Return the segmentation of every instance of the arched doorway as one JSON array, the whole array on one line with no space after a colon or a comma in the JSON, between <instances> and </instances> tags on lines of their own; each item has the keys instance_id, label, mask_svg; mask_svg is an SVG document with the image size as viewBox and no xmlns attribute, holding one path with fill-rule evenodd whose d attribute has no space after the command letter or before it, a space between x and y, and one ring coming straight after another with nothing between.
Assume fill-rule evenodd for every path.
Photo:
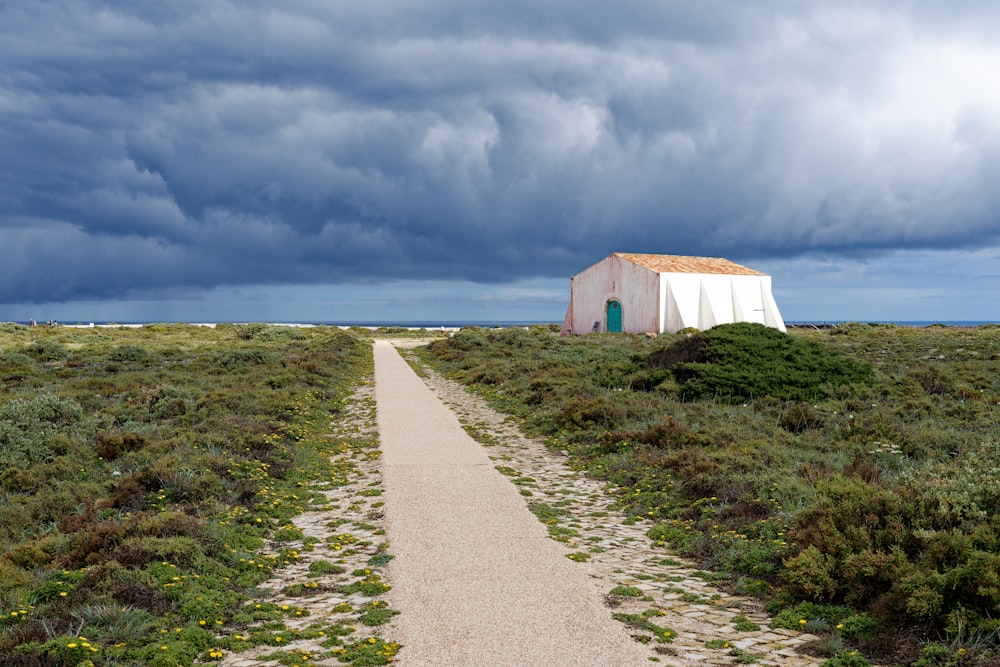
<instances>
[{"instance_id":1,"label":"arched doorway","mask_svg":"<svg viewBox=\"0 0 1000 667\"><path fill-rule=\"evenodd\" d=\"M610 333L618 333L622 332L622 327L623 317L621 303L615 300L611 300L607 302L606 311L606 318L607 324L606 331Z\"/></svg>"}]
</instances>

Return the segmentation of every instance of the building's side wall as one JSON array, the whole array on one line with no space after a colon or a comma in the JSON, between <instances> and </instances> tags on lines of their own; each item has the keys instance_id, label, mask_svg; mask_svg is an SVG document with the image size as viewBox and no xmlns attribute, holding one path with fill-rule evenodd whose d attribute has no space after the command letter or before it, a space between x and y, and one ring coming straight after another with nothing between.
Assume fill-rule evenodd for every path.
<instances>
[{"instance_id":1,"label":"building's side wall","mask_svg":"<svg viewBox=\"0 0 1000 667\"><path fill-rule=\"evenodd\" d=\"M701 287L700 274L660 273L659 278L660 284L661 318L662 326L658 329L658 333L673 333L689 327L698 328L698 319Z\"/></svg>"},{"instance_id":2,"label":"building's side wall","mask_svg":"<svg viewBox=\"0 0 1000 667\"><path fill-rule=\"evenodd\" d=\"M702 330L721 324L737 322L756 322L784 331L785 327L771 292L771 278L767 276L756 276L705 274L677 274L665 273L659 275L661 324L659 331L671 333L690 327Z\"/></svg>"},{"instance_id":3,"label":"building's side wall","mask_svg":"<svg viewBox=\"0 0 1000 667\"><path fill-rule=\"evenodd\" d=\"M784 332L786 329L771 292L771 276L732 276L732 299L734 311L734 321L751 322L763 324Z\"/></svg>"},{"instance_id":4,"label":"building's side wall","mask_svg":"<svg viewBox=\"0 0 1000 667\"><path fill-rule=\"evenodd\" d=\"M760 284L764 313L764 324L770 327L775 328L783 332L787 330L773 295L770 276L762 277Z\"/></svg>"},{"instance_id":5,"label":"building's side wall","mask_svg":"<svg viewBox=\"0 0 1000 667\"><path fill-rule=\"evenodd\" d=\"M630 262L622 262L622 273L627 292L621 296L624 316L623 326L624 332L635 333L656 332L659 316L658 292L659 276L657 272L638 266Z\"/></svg>"},{"instance_id":6,"label":"building's side wall","mask_svg":"<svg viewBox=\"0 0 1000 667\"><path fill-rule=\"evenodd\" d=\"M561 337L572 333L573 327L573 280L571 277L570 284L570 298L561 328Z\"/></svg>"},{"instance_id":7,"label":"building's side wall","mask_svg":"<svg viewBox=\"0 0 1000 667\"><path fill-rule=\"evenodd\" d=\"M702 330L718 325L732 323L734 319L733 282L737 277L729 275L712 274L714 275L701 275L701 299L698 328Z\"/></svg>"},{"instance_id":8,"label":"building's side wall","mask_svg":"<svg viewBox=\"0 0 1000 667\"><path fill-rule=\"evenodd\" d=\"M594 323L598 323L596 331L603 332L607 330L606 305L613 298L621 303L623 315L623 330L627 332L640 333L657 331L658 317L657 293L659 280L658 274L612 255L574 276L571 282L571 304L563 327L565 331L575 333L588 333L595 330Z\"/></svg>"}]
</instances>

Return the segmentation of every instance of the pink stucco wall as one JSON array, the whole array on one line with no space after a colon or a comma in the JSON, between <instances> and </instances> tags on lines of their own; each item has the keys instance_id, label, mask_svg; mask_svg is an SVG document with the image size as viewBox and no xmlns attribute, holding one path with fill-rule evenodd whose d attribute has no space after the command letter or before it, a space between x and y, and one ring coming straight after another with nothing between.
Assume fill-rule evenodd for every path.
<instances>
[{"instance_id":1,"label":"pink stucco wall","mask_svg":"<svg viewBox=\"0 0 1000 667\"><path fill-rule=\"evenodd\" d=\"M571 284L572 311L565 325L575 333L587 333L593 331L594 321L599 323L599 332L607 331L606 304L611 299L618 300L622 307L624 331L635 333L658 332L659 306L658 291L659 283L658 274L612 255L592 266L574 277Z\"/></svg>"}]
</instances>

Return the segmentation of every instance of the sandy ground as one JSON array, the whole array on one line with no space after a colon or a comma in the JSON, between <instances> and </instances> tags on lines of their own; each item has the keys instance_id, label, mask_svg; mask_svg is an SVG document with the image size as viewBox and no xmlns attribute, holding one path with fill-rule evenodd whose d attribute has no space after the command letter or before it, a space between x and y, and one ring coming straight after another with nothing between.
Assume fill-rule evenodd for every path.
<instances>
[{"instance_id":1,"label":"sandy ground","mask_svg":"<svg viewBox=\"0 0 1000 667\"><path fill-rule=\"evenodd\" d=\"M397 663L406 666L599 666L648 664L648 650L632 641L622 625L611 619L600 589L566 557L527 508L516 487L497 471L483 449L464 432L453 413L440 402L386 341L375 342L375 391L382 451L386 530L395 559L389 564L390 605L402 613L394 622L402 648Z\"/></svg>"}]
</instances>

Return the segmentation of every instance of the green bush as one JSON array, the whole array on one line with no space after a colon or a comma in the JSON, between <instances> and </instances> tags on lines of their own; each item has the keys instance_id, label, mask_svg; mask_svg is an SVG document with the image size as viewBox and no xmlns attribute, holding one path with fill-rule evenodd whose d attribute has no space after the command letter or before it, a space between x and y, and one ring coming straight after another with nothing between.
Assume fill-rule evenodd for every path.
<instances>
[{"instance_id":1,"label":"green bush","mask_svg":"<svg viewBox=\"0 0 1000 667\"><path fill-rule=\"evenodd\" d=\"M832 658L823 662L821 667L870 667L871 663L859 653L855 650L841 652Z\"/></svg>"},{"instance_id":2,"label":"green bush","mask_svg":"<svg viewBox=\"0 0 1000 667\"><path fill-rule=\"evenodd\" d=\"M229 350L222 353L217 360L220 367L227 370L231 370L249 366L261 366L272 362L274 357L270 352L260 349L248 348L250 349L243 349Z\"/></svg>"},{"instance_id":3,"label":"green bush","mask_svg":"<svg viewBox=\"0 0 1000 667\"><path fill-rule=\"evenodd\" d=\"M585 430L593 428L614 428L620 424L626 413L621 403L608 396L599 396L591 398L577 397L571 398L566 402L560 413L556 415L556 422L560 427L570 430Z\"/></svg>"},{"instance_id":4,"label":"green bush","mask_svg":"<svg viewBox=\"0 0 1000 667\"><path fill-rule=\"evenodd\" d=\"M28 571L10 561L8 557L0 558L0 600L7 600L10 593L26 586L32 581L32 576Z\"/></svg>"},{"instance_id":5,"label":"green bush","mask_svg":"<svg viewBox=\"0 0 1000 667\"><path fill-rule=\"evenodd\" d=\"M40 340L31 344L24 348L24 353L39 361L54 361L66 359L69 355L68 351L63 345L56 341L50 340Z\"/></svg>"},{"instance_id":6,"label":"green bush","mask_svg":"<svg viewBox=\"0 0 1000 667\"><path fill-rule=\"evenodd\" d=\"M872 639L876 636L879 626L878 621L867 613L849 615L841 620L836 627L842 637L851 640L867 641Z\"/></svg>"},{"instance_id":7,"label":"green bush","mask_svg":"<svg viewBox=\"0 0 1000 667\"><path fill-rule=\"evenodd\" d=\"M710 445L711 441L708 437L691 431L673 417L667 415L662 422L653 424L640 431L631 431L623 433L615 437L620 437L627 441L639 443L660 449L686 449L694 447Z\"/></svg>"},{"instance_id":8,"label":"green bush","mask_svg":"<svg viewBox=\"0 0 1000 667\"><path fill-rule=\"evenodd\" d=\"M819 604L808 602L802 602L795 605L778 610L771 622L771 627L789 629L799 629L810 624L827 626L831 628L838 624L844 618L851 614L851 609L843 605Z\"/></svg>"},{"instance_id":9,"label":"green bush","mask_svg":"<svg viewBox=\"0 0 1000 667\"><path fill-rule=\"evenodd\" d=\"M780 425L787 431L798 434L810 429L817 429L823 427L823 420L809 404L793 403L787 409L781 419Z\"/></svg>"},{"instance_id":10,"label":"green bush","mask_svg":"<svg viewBox=\"0 0 1000 667\"><path fill-rule=\"evenodd\" d=\"M822 552L811 544L807 549L785 562L783 576L793 594L801 599L814 600L820 602L827 602L833 599L837 589L837 582L834 576L837 565L836 559Z\"/></svg>"},{"instance_id":11,"label":"green bush","mask_svg":"<svg viewBox=\"0 0 1000 667\"><path fill-rule=\"evenodd\" d=\"M10 352L0 355L0 369L6 372L19 371L34 369L36 361L33 357L23 352Z\"/></svg>"},{"instance_id":12,"label":"green bush","mask_svg":"<svg viewBox=\"0 0 1000 667\"><path fill-rule=\"evenodd\" d=\"M269 325L262 323L250 323L245 325L237 326L235 330L235 336L236 340L247 341L295 341L304 339L306 335L298 328L294 327Z\"/></svg>"},{"instance_id":13,"label":"green bush","mask_svg":"<svg viewBox=\"0 0 1000 667\"><path fill-rule=\"evenodd\" d=\"M165 385L158 388L149 399L149 411L152 416L161 419L168 419L186 414L191 407L192 397L190 392L182 388L170 385Z\"/></svg>"},{"instance_id":14,"label":"green bush","mask_svg":"<svg viewBox=\"0 0 1000 667\"><path fill-rule=\"evenodd\" d=\"M143 347L135 345L121 345L112 351L109 357L112 361L119 362L132 362L144 360L150 356L149 352Z\"/></svg>"},{"instance_id":15,"label":"green bush","mask_svg":"<svg viewBox=\"0 0 1000 667\"><path fill-rule=\"evenodd\" d=\"M144 566L155 561L168 561L174 565L191 566L203 553L201 547L196 540L186 537L148 537L129 538L120 542L111 554L111 558L124 565L130 567Z\"/></svg>"},{"instance_id":16,"label":"green bush","mask_svg":"<svg viewBox=\"0 0 1000 667\"><path fill-rule=\"evenodd\" d=\"M51 395L41 395L33 398L15 399L0 407L0 469L23 468L53 457L65 441L58 437L78 438L88 429L82 407L74 401Z\"/></svg>"},{"instance_id":17,"label":"green bush","mask_svg":"<svg viewBox=\"0 0 1000 667\"><path fill-rule=\"evenodd\" d=\"M872 384L874 376L870 367L815 344L758 324L737 323L717 326L650 355L647 360L652 366L670 369L678 380L680 395L687 400L708 399L738 401L767 396L796 401L814 400L823 396L824 387L857 384Z\"/></svg>"}]
</instances>

